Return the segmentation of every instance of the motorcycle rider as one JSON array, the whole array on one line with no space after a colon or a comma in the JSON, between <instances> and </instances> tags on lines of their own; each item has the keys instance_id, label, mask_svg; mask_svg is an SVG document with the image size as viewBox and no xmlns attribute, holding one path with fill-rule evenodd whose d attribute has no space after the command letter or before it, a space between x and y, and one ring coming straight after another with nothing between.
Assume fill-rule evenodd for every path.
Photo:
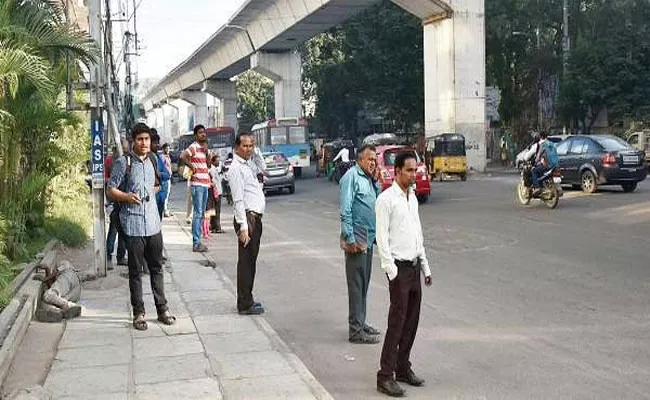
<instances>
[{"instance_id":1,"label":"motorcycle rider","mask_svg":"<svg viewBox=\"0 0 650 400\"><path fill-rule=\"evenodd\" d=\"M538 136L538 141L532 145L530 149L525 153L523 157L525 161L532 161L534 156L534 163L535 165L532 171L532 186L535 192L539 190L539 179L549 171L557 168L558 162L557 152L553 143L548 140L548 135L545 131L538 134L534 133L533 136Z\"/></svg>"}]
</instances>

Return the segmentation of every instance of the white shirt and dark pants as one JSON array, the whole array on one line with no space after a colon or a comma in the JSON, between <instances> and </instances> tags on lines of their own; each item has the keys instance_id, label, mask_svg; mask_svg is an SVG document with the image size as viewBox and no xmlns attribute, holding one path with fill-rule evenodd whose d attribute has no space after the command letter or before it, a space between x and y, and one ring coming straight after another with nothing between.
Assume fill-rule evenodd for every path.
<instances>
[{"instance_id":1,"label":"white shirt and dark pants","mask_svg":"<svg viewBox=\"0 0 650 400\"><path fill-rule=\"evenodd\" d=\"M381 265L389 280L390 304L388 319L388 326L381 355L380 370L377 375L378 383L394 379L395 374L399 380L412 374L411 369L410 356L419 321L421 298L421 273L426 277L431 275L429 264L425 252L418 208L418 202L413 190L409 189L408 196L396 182L379 196L376 205L377 231L377 246L381 260Z\"/></svg>"},{"instance_id":2,"label":"white shirt and dark pants","mask_svg":"<svg viewBox=\"0 0 650 400\"><path fill-rule=\"evenodd\" d=\"M240 313L254 313L249 311L262 308L259 304L254 302L253 291L256 269L256 265L263 228L262 219L265 209L265 197L262 189L262 185L257 178L257 170L253 162L235 155L228 174L228 179L231 189L235 212L234 223L235 231L238 237L242 231L248 231L250 242L245 246L239 239L238 244L237 282L237 308Z\"/></svg>"}]
</instances>

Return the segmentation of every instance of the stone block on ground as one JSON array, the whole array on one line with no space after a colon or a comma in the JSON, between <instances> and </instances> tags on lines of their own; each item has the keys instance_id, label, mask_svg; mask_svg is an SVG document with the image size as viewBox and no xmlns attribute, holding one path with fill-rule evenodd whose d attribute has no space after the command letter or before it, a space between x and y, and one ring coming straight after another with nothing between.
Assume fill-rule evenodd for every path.
<instances>
[{"instance_id":1,"label":"stone block on ground","mask_svg":"<svg viewBox=\"0 0 650 400\"><path fill-rule=\"evenodd\" d=\"M187 380L194 379L209 378L213 376L210 364L205 354L191 354L187 355L170 357L161 357L142 359L137 359L135 362L134 373L136 385L150 384L178 380Z\"/></svg>"},{"instance_id":2,"label":"stone block on ground","mask_svg":"<svg viewBox=\"0 0 650 400\"><path fill-rule=\"evenodd\" d=\"M141 359L159 357L165 357L178 356L190 354L203 353L203 346L199 339L198 335L180 335L176 336L153 337L145 338L134 338L134 355L136 359Z\"/></svg>"},{"instance_id":3,"label":"stone block on ground","mask_svg":"<svg viewBox=\"0 0 650 400\"><path fill-rule=\"evenodd\" d=\"M180 381L173 381L161 383L144 385L140 385L136 387L136 400L174 400L178 399L191 400L202 400L206 399L219 400L223 398L217 378L204 378L202 379Z\"/></svg>"},{"instance_id":4,"label":"stone block on ground","mask_svg":"<svg viewBox=\"0 0 650 400\"><path fill-rule=\"evenodd\" d=\"M241 379L268 376L287 375L295 372L286 359L278 351L265 351L263 352L237 353L226 355L218 356L209 355L210 361L216 373L222 380L231 379Z\"/></svg>"},{"instance_id":5,"label":"stone block on ground","mask_svg":"<svg viewBox=\"0 0 650 400\"><path fill-rule=\"evenodd\" d=\"M273 350L273 345L266 335L260 330L255 331L231 333L232 334L218 334L200 335L207 353L218 358L229 354L268 351Z\"/></svg>"},{"instance_id":6,"label":"stone block on ground","mask_svg":"<svg viewBox=\"0 0 650 400\"><path fill-rule=\"evenodd\" d=\"M300 378L297 374L277 376L249 378L241 379L228 379L222 380L222 384L225 397L232 399L241 399L272 400L280 399L287 400L301 400L316 399L310 389Z\"/></svg>"},{"instance_id":7,"label":"stone block on ground","mask_svg":"<svg viewBox=\"0 0 650 400\"><path fill-rule=\"evenodd\" d=\"M46 380L44 388L53 394L53 398L58 399L66 397L70 397L80 399L89 399L100 394L106 396L114 394L116 395L126 394L129 374L129 364L119 365L97 367L75 368L65 368L55 365Z\"/></svg>"},{"instance_id":8,"label":"stone block on ground","mask_svg":"<svg viewBox=\"0 0 650 400\"><path fill-rule=\"evenodd\" d=\"M6 397L7 400L49 400L53 399L52 395L46 390L41 386L38 385L29 387L16 390Z\"/></svg>"},{"instance_id":9,"label":"stone block on ground","mask_svg":"<svg viewBox=\"0 0 650 400\"><path fill-rule=\"evenodd\" d=\"M110 346L86 347L60 349L57 353L53 366L60 365L65 368L73 368L116 365L129 363L131 359L131 346L112 345Z\"/></svg>"},{"instance_id":10,"label":"stone block on ground","mask_svg":"<svg viewBox=\"0 0 650 400\"><path fill-rule=\"evenodd\" d=\"M252 319L257 317L245 316L241 316L237 314L233 314L229 315L209 315L193 317L198 331L200 335L209 334L224 334L242 332L248 332L260 329Z\"/></svg>"}]
</instances>

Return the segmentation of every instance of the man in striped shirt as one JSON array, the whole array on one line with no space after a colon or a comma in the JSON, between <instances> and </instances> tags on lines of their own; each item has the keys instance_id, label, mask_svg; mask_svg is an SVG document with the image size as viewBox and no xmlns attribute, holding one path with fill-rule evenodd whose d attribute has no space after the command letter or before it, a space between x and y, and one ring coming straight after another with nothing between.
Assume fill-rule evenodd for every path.
<instances>
[{"instance_id":1,"label":"man in striped shirt","mask_svg":"<svg viewBox=\"0 0 650 400\"><path fill-rule=\"evenodd\" d=\"M203 225L208 198L208 193L211 182L208 166L209 154L207 136L204 125L196 125L194 129L195 142L190 145L183 153L181 157L186 166L191 169L192 173L190 180L191 190L193 201L193 219L192 223L193 251L203 253L208 251L207 247L201 243Z\"/></svg>"}]
</instances>

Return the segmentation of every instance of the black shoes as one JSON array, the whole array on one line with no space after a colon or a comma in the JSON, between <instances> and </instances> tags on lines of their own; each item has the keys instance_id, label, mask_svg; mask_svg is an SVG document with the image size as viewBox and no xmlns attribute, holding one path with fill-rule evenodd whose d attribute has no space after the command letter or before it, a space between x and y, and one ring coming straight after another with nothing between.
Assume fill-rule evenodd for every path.
<instances>
[{"instance_id":1,"label":"black shoes","mask_svg":"<svg viewBox=\"0 0 650 400\"><path fill-rule=\"evenodd\" d=\"M355 336L349 338L349 342L355 344L376 344L380 342L380 340L379 336L375 335L369 335L365 333L362 333L362 334Z\"/></svg>"},{"instance_id":2,"label":"black shoes","mask_svg":"<svg viewBox=\"0 0 650 400\"><path fill-rule=\"evenodd\" d=\"M406 383L412 386L420 387L424 385L425 381L425 380L418 377L415 374L410 368L409 371L405 374L396 374L396 379L397 381Z\"/></svg>"},{"instance_id":3,"label":"black shoes","mask_svg":"<svg viewBox=\"0 0 650 400\"><path fill-rule=\"evenodd\" d=\"M127 266L128 264L126 259L122 258L123 259L118 259L117 261L117 265L122 266Z\"/></svg>"},{"instance_id":4,"label":"black shoes","mask_svg":"<svg viewBox=\"0 0 650 400\"><path fill-rule=\"evenodd\" d=\"M377 381L377 389L378 391L387 395L391 397L402 397L405 395L405 391L393 378L383 381Z\"/></svg>"},{"instance_id":5,"label":"black shoes","mask_svg":"<svg viewBox=\"0 0 650 400\"><path fill-rule=\"evenodd\" d=\"M242 310L237 311L241 315L260 315L264 313L265 311L261 304L259 303L254 303L250 308Z\"/></svg>"}]
</instances>

